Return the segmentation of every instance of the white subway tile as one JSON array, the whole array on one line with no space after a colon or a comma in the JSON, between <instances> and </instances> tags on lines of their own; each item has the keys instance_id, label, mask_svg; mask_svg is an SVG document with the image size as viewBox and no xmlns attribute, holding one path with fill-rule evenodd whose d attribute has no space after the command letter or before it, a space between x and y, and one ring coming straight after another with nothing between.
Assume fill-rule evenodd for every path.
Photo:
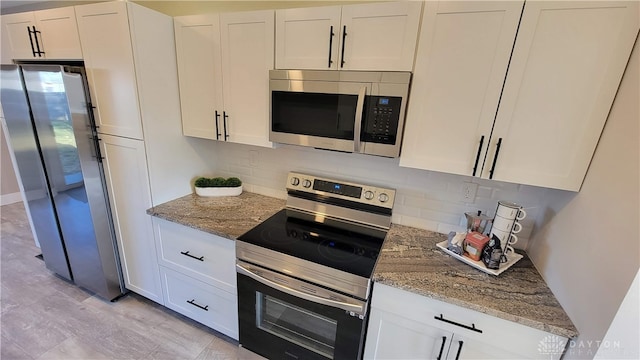
<instances>
[{"instance_id":1,"label":"white subway tile","mask_svg":"<svg viewBox=\"0 0 640 360\"><path fill-rule=\"evenodd\" d=\"M444 223L439 223L436 231L443 234L447 234L452 231L457 232L465 232L466 230L464 226L455 225Z\"/></svg>"},{"instance_id":2,"label":"white subway tile","mask_svg":"<svg viewBox=\"0 0 640 360\"><path fill-rule=\"evenodd\" d=\"M366 155L342 153L288 145L277 145L272 149L238 144L217 142L215 146L215 152L211 155L212 167L225 176L238 176L245 184L245 190L279 198L286 198L285 182L288 172L293 171L393 188L397 190L392 221L396 223L445 233L464 226L464 212L480 210L493 218L499 200L511 201L523 205L528 215L524 221L522 235L530 236L540 208L546 203L553 192L547 189L429 171L399 167L398 160ZM471 204L460 201L463 182L479 183L475 201ZM522 238L519 243L527 244Z\"/></svg>"}]
</instances>

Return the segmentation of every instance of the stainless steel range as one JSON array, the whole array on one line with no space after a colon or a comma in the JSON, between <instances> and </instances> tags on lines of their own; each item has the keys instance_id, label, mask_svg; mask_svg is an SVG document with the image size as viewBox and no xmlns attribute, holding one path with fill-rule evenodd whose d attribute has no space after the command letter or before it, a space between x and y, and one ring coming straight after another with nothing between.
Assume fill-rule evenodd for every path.
<instances>
[{"instance_id":1,"label":"stainless steel range","mask_svg":"<svg viewBox=\"0 0 640 360\"><path fill-rule=\"evenodd\" d=\"M396 190L335 180L293 172L288 175L287 186L288 198L285 208L238 238L236 245L238 282L239 340L243 347L271 359L359 359L362 355L372 272L390 224Z\"/></svg>"}]
</instances>

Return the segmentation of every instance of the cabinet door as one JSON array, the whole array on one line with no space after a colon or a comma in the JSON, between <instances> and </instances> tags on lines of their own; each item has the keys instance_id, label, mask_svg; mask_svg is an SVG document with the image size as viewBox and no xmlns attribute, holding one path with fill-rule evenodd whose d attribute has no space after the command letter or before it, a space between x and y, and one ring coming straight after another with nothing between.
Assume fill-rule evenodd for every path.
<instances>
[{"instance_id":1,"label":"cabinet door","mask_svg":"<svg viewBox=\"0 0 640 360\"><path fill-rule=\"evenodd\" d=\"M329 6L331 7L286 9L276 11L276 68L281 69L316 69L321 70L338 69L338 58L341 10L341 6Z\"/></svg>"},{"instance_id":2,"label":"cabinet door","mask_svg":"<svg viewBox=\"0 0 640 360\"><path fill-rule=\"evenodd\" d=\"M496 112L524 1L500 2L429 2L425 4L423 20L406 120L400 163L403 166L463 175L480 175L481 170Z\"/></svg>"},{"instance_id":3,"label":"cabinet door","mask_svg":"<svg viewBox=\"0 0 640 360\"><path fill-rule=\"evenodd\" d=\"M130 36L126 2L106 2L100 3L76 6L76 12L83 53L92 97L93 104L96 108L96 119L100 132L112 135L121 136L137 139L143 139L143 134L139 109L132 45Z\"/></svg>"},{"instance_id":4,"label":"cabinet door","mask_svg":"<svg viewBox=\"0 0 640 360\"><path fill-rule=\"evenodd\" d=\"M404 1L406 2L354 5L347 5L342 7L342 24L340 30L341 53L339 69L365 70L411 71L413 67L422 3L418 1Z\"/></svg>"},{"instance_id":5,"label":"cabinet door","mask_svg":"<svg viewBox=\"0 0 640 360\"><path fill-rule=\"evenodd\" d=\"M145 150L143 141L100 134L102 155L105 158L103 162L116 235L125 284L128 289L159 303L163 304L163 299L151 216L146 214L146 210L152 206L149 185Z\"/></svg>"},{"instance_id":6,"label":"cabinet door","mask_svg":"<svg viewBox=\"0 0 640 360\"><path fill-rule=\"evenodd\" d=\"M269 70L273 69L274 61L274 13L271 9L263 11L220 14L223 80L224 92L224 115L222 124L223 134L227 141L252 145L271 147L269 140Z\"/></svg>"},{"instance_id":7,"label":"cabinet door","mask_svg":"<svg viewBox=\"0 0 640 360\"><path fill-rule=\"evenodd\" d=\"M11 63L10 59L30 59L39 58L34 53L35 49L32 46L32 42L30 39L28 28L35 26L35 18L33 12L20 13L4 15L1 17L2 21L2 37L3 63Z\"/></svg>"},{"instance_id":8,"label":"cabinet door","mask_svg":"<svg viewBox=\"0 0 640 360\"><path fill-rule=\"evenodd\" d=\"M205 15L183 16L174 18L176 48L179 78L181 107L183 130L183 135L209 139L224 140L222 136L222 115L223 109L222 86L222 73L220 47L219 18L217 14Z\"/></svg>"},{"instance_id":9,"label":"cabinet door","mask_svg":"<svg viewBox=\"0 0 640 360\"><path fill-rule=\"evenodd\" d=\"M65 7L39 11L34 13L37 24L36 27L41 33L42 44L39 45L44 49L46 59L82 59L82 53L75 12L74 7Z\"/></svg>"},{"instance_id":10,"label":"cabinet door","mask_svg":"<svg viewBox=\"0 0 640 360\"><path fill-rule=\"evenodd\" d=\"M394 358L394 351L408 351L398 357L412 359L432 359L439 356L442 340L446 336L446 341L441 358L457 359L461 340L463 343L459 359L559 359L569 339L517 323L423 296L375 282L373 287L370 318L365 351L365 358ZM426 344L415 342L424 338ZM540 349L543 345L548 345L548 349Z\"/></svg>"},{"instance_id":11,"label":"cabinet door","mask_svg":"<svg viewBox=\"0 0 640 360\"><path fill-rule=\"evenodd\" d=\"M373 308L370 314L364 359L445 359L450 347L453 334L436 327L375 308Z\"/></svg>"},{"instance_id":12,"label":"cabinet door","mask_svg":"<svg viewBox=\"0 0 640 360\"><path fill-rule=\"evenodd\" d=\"M639 2L588 1L554 2L541 1L526 3L495 124L492 142L482 176L504 181L576 191L580 188L598 141L639 29Z\"/></svg>"}]
</instances>

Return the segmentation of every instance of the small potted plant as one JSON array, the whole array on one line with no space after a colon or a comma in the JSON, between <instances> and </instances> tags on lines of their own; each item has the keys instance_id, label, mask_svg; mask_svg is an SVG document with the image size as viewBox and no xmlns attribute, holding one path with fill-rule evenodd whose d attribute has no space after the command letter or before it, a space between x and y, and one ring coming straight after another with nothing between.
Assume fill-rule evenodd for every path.
<instances>
[{"instance_id":1,"label":"small potted plant","mask_svg":"<svg viewBox=\"0 0 640 360\"><path fill-rule=\"evenodd\" d=\"M214 196L239 196L242 192L242 181L236 177L231 177L226 179L221 177L209 178L205 177L201 177L195 180L195 190L197 195L209 197Z\"/></svg>"}]
</instances>

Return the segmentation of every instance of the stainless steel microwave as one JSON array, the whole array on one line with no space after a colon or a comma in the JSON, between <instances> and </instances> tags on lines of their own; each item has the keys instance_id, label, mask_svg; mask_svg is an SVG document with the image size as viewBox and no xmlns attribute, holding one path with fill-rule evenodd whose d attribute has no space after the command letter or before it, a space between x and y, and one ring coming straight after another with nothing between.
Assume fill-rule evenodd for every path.
<instances>
[{"instance_id":1,"label":"stainless steel microwave","mask_svg":"<svg viewBox=\"0 0 640 360\"><path fill-rule=\"evenodd\" d=\"M411 76L410 72L323 71L307 70L270 70L270 81L271 113L270 120L270 141L275 142L348 152L361 153L389 157L399 157L404 124L405 112Z\"/></svg>"}]
</instances>

